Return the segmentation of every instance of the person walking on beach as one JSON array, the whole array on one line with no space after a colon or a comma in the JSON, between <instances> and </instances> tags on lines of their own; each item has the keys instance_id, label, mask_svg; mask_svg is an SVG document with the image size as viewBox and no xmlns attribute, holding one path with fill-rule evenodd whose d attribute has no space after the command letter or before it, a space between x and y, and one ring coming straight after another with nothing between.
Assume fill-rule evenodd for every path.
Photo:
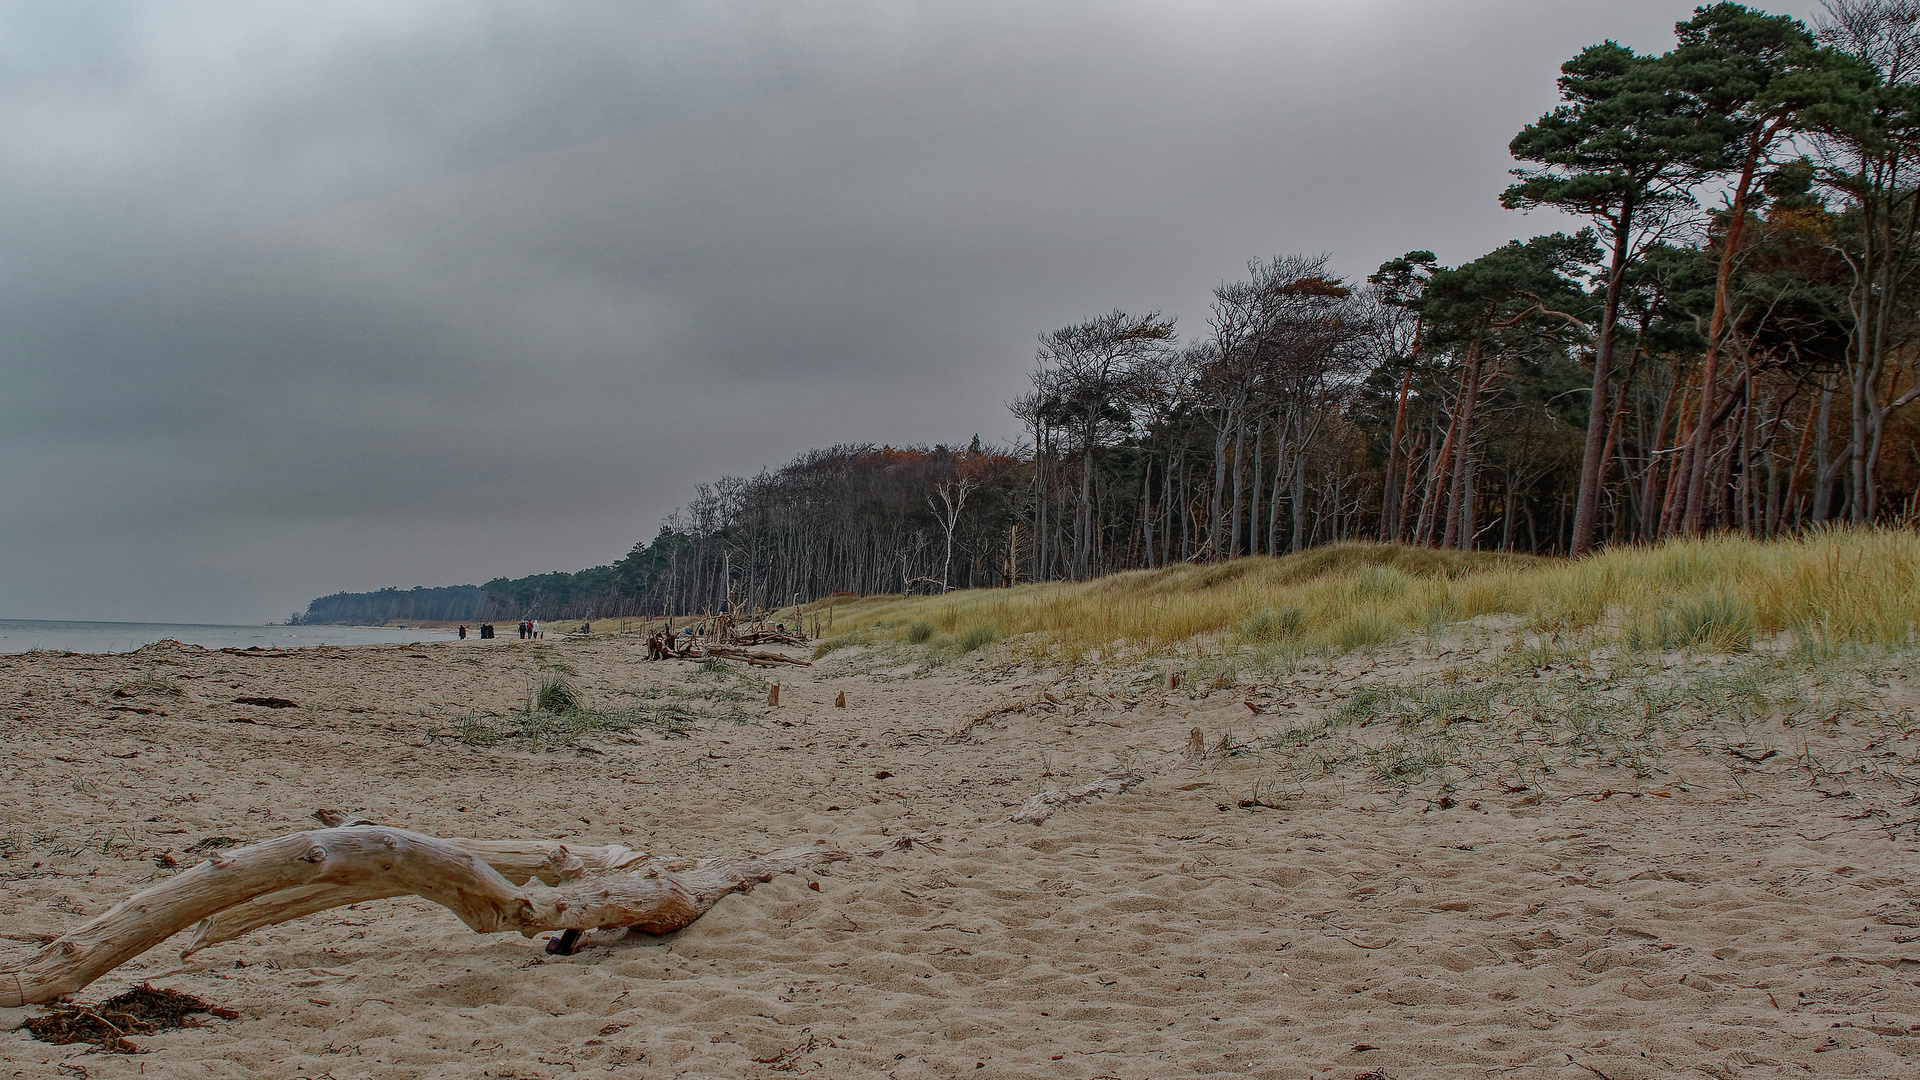
<instances>
[{"instance_id":1,"label":"person walking on beach","mask_svg":"<svg viewBox=\"0 0 1920 1080\"><path fill-rule=\"evenodd\" d=\"M463 624L458 627L458 636L460 640L466 640L468 636L467 627Z\"/></svg>"},{"instance_id":2,"label":"person walking on beach","mask_svg":"<svg viewBox=\"0 0 1920 1080\"><path fill-rule=\"evenodd\" d=\"M538 620L530 620L529 625L529 636L537 640L540 635Z\"/></svg>"}]
</instances>

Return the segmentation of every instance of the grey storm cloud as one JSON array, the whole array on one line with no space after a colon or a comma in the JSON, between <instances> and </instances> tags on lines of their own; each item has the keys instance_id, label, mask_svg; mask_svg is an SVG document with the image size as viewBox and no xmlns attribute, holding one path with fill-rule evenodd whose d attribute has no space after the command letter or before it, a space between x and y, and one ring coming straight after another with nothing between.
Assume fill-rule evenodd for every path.
<instances>
[{"instance_id":1,"label":"grey storm cloud","mask_svg":"<svg viewBox=\"0 0 1920 1080\"><path fill-rule=\"evenodd\" d=\"M247 621L279 617L334 589L454 583L604 563L647 537L699 481L779 463L814 445L1008 439L1036 333L1114 306L1162 309L1199 328L1209 288L1260 255L1328 251L1354 277L1403 250L1430 247L1452 262L1562 222L1499 210L1509 137L1553 104L1557 64L1603 37L1663 49L1686 6L1642 0L1384 0L1181 3L706 3L177 0L0 3L0 422L0 617Z\"/></svg>"}]
</instances>

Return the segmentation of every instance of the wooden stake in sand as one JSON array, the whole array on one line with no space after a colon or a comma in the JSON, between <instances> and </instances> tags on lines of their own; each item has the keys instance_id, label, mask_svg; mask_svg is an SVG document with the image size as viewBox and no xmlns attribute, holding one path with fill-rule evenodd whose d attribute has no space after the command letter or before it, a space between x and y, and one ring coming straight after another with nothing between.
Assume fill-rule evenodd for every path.
<instances>
[{"instance_id":1,"label":"wooden stake in sand","mask_svg":"<svg viewBox=\"0 0 1920 1080\"><path fill-rule=\"evenodd\" d=\"M767 699L767 706L776 707L779 705L779 697L780 687L778 683L774 683L770 687Z\"/></svg>"},{"instance_id":2,"label":"wooden stake in sand","mask_svg":"<svg viewBox=\"0 0 1920 1080\"><path fill-rule=\"evenodd\" d=\"M1207 756L1207 749L1204 735L1200 727L1193 727L1190 732L1184 755L1183 762L1187 764L1191 764L1199 761Z\"/></svg>"},{"instance_id":3,"label":"wooden stake in sand","mask_svg":"<svg viewBox=\"0 0 1920 1080\"><path fill-rule=\"evenodd\" d=\"M681 929L695 921L724 896L777 876L849 857L845 852L795 848L762 856L692 860L650 859L624 848L576 848L548 842L489 842L450 840L387 826L354 824L303 832L215 854L207 861L141 893L57 939L20 964L0 970L0 1008L42 1003L71 994L181 930L201 924L186 953L254 929L346 904L399 895L418 895L450 909L477 933L516 931L529 938L542 931L629 927L656 934Z\"/></svg>"}]
</instances>

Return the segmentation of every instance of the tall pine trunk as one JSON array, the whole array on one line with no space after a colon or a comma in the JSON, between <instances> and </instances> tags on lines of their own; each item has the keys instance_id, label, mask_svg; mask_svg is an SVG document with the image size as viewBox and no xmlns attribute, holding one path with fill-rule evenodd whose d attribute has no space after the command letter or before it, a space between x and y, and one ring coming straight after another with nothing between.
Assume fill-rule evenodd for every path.
<instances>
[{"instance_id":1,"label":"tall pine trunk","mask_svg":"<svg viewBox=\"0 0 1920 1080\"><path fill-rule=\"evenodd\" d=\"M1690 475L1688 479L1684 530L1690 534L1697 534L1703 530L1707 509L1706 484L1709 454L1708 447L1714 433L1719 361L1725 347L1730 304L1729 297L1734 264L1746 223L1748 198L1764 147L1771 141L1771 132L1755 132L1750 138L1740 177L1736 184L1730 210L1730 220L1720 255L1715 286L1714 306L1710 317L1707 347L1703 363L1700 413L1693 432Z\"/></svg>"},{"instance_id":2,"label":"tall pine trunk","mask_svg":"<svg viewBox=\"0 0 1920 1080\"><path fill-rule=\"evenodd\" d=\"M1610 264L1598 338L1595 344L1594 376L1589 403L1589 421L1582 459L1581 475L1568 550L1569 557L1580 557L1590 550L1596 528L1599 502L1606 469L1605 439L1610 413L1609 379L1614 340L1636 207L1631 198L1626 198L1615 219Z\"/></svg>"}]
</instances>

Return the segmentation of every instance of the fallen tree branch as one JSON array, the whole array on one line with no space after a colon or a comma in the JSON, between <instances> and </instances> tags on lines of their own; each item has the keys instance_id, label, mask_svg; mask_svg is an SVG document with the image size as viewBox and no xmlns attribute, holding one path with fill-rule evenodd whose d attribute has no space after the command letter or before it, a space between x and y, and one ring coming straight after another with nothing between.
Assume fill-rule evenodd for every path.
<instances>
[{"instance_id":1,"label":"fallen tree branch","mask_svg":"<svg viewBox=\"0 0 1920 1080\"><path fill-rule=\"evenodd\" d=\"M1144 782L1145 778L1133 773L1106 776L1094 782L1074 788L1044 791L1029 797L1006 819L1010 822L1038 825L1046 820L1061 806L1107 795L1121 794Z\"/></svg>"},{"instance_id":2,"label":"fallen tree branch","mask_svg":"<svg viewBox=\"0 0 1920 1080\"><path fill-rule=\"evenodd\" d=\"M332 906L395 895L417 895L449 909L477 933L517 931L528 938L547 930L629 927L663 934L690 925L724 896L779 875L850 857L845 852L796 848L763 856L690 860L654 859L633 870L583 871L572 878L553 868L554 853L540 844L511 844L495 853L516 872L530 867L528 883L517 886L491 865L485 853L468 848L489 842L453 841L391 827L363 824L309 831L217 853L199 865L136 895L55 940L21 963L0 969L0 1008L42 1003L74 992L182 930L207 920L188 952L247 922L249 929L313 913L322 899ZM530 883L546 867L559 884L555 886ZM578 855L562 846L561 866Z\"/></svg>"}]
</instances>

